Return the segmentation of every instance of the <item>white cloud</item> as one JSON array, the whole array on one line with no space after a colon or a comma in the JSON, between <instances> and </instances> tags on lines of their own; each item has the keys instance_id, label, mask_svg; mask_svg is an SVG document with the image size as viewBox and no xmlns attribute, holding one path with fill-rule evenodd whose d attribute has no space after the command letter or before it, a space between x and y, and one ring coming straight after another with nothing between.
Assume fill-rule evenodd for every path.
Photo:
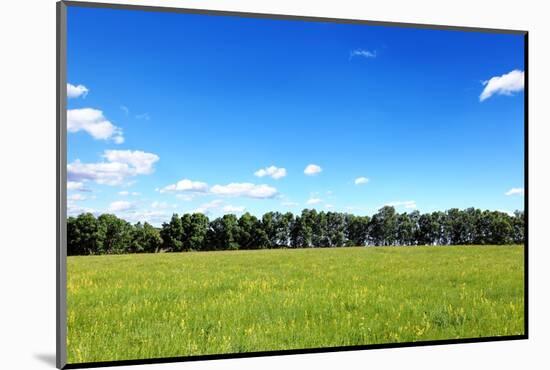
<instances>
[{"instance_id":1,"label":"white cloud","mask_svg":"<svg viewBox=\"0 0 550 370\"><path fill-rule=\"evenodd\" d=\"M78 205L73 201L68 200L67 205L67 212L68 216L75 216L79 215L83 213L91 213L97 216L101 213L100 212L92 208L84 207L82 207Z\"/></svg>"},{"instance_id":2,"label":"white cloud","mask_svg":"<svg viewBox=\"0 0 550 370\"><path fill-rule=\"evenodd\" d=\"M165 211L155 210L133 210L135 211L130 210L123 215L122 216L126 221L134 223L139 222L147 222L153 225L160 226L161 223L168 220L170 216Z\"/></svg>"},{"instance_id":3,"label":"white cloud","mask_svg":"<svg viewBox=\"0 0 550 370\"><path fill-rule=\"evenodd\" d=\"M151 174L154 170L154 165L160 158L155 154L141 151L119 150L106 150L102 157L107 161L95 163L83 163L78 159L67 165L68 180L74 182L93 181L99 184L110 185L121 185L127 178L139 175L144 175Z\"/></svg>"},{"instance_id":4,"label":"white cloud","mask_svg":"<svg viewBox=\"0 0 550 370\"><path fill-rule=\"evenodd\" d=\"M107 161L111 162L127 164L134 169L136 173L141 175L150 174L154 171L153 165L160 159L156 154L150 153L145 152L137 150L134 151L130 150L105 150L103 156Z\"/></svg>"},{"instance_id":5,"label":"white cloud","mask_svg":"<svg viewBox=\"0 0 550 370\"><path fill-rule=\"evenodd\" d=\"M77 193L78 194L72 194L67 197L68 200L71 201L82 201L87 199L87 197L81 194Z\"/></svg>"},{"instance_id":6,"label":"white cloud","mask_svg":"<svg viewBox=\"0 0 550 370\"><path fill-rule=\"evenodd\" d=\"M143 120L150 120L150 115L147 113L142 113L144 114L139 114L135 116L136 119Z\"/></svg>"},{"instance_id":7,"label":"white cloud","mask_svg":"<svg viewBox=\"0 0 550 370\"><path fill-rule=\"evenodd\" d=\"M208 184L203 182L198 181L194 181L187 179L182 179L176 183L168 185L158 191L161 193L170 192L194 192L203 193L208 191Z\"/></svg>"},{"instance_id":8,"label":"white cloud","mask_svg":"<svg viewBox=\"0 0 550 370\"><path fill-rule=\"evenodd\" d=\"M359 185L366 184L369 182L369 179L365 177L359 177L354 180L355 185Z\"/></svg>"},{"instance_id":9,"label":"white cloud","mask_svg":"<svg viewBox=\"0 0 550 370\"><path fill-rule=\"evenodd\" d=\"M264 184L258 185L251 183L232 183L225 185L215 185L209 188L207 183L198 181L194 181L187 179L183 179L174 184L173 183L157 190L161 193L172 192L180 192L186 194L179 194L181 199L187 201L192 200L195 195L204 194L211 194L219 196L245 197L259 199L271 198L275 197L278 193L276 188Z\"/></svg>"},{"instance_id":10,"label":"white cloud","mask_svg":"<svg viewBox=\"0 0 550 370\"><path fill-rule=\"evenodd\" d=\"M191 212L196 213L210 214L216 211L224 214L233 213L231 214L243 213L247 209L243 206L237 206L226 204L223 200L217 199L201 205Z\"/></svg>"},{"instance_id":11,"label":"white cloud","mask_svg":"<svg viewBox=\"0 0 550 370\"><path fill-rule=\"evenodd\" d=\"M131 195L134 196L138 196L141 194L138 192L131 192L124 190L126 191L122 191L118 192L119 195L123 196L127 196Z\"/></svg>"},{"instance_id":12,"label":"white cloud","mask_svg":"<svg viewBox=\"0 0 550 370\"><path fill-rule=\"evenodd\" d=\"M318 198L311 198L307 200L306 204L311 205L313 205L318 204L322 202L322 199Z\"/></svg>"},{"instance_id":13,"label":"white cloud","mask_svg":"<svg viewBox=\"0 0 550 370\"><path fill-rule=\"evenodd\" d=\"M285 168L279 168L275 166L272 165L272 166L260 169L254 173L255 176L260 177L268 176L274 179L279 179L286 176L287 172Z\"/></svg>"},{"instance_id":14,"label":"white cloud","mask_svg":"<svg viewBox=\"0 0 550 370\"><path fill-rule=\"evenodd\" d=\"M130 114L129 113L129 108L123 105L121 105L120 108L125 114L126 115Z\"/></svg>"},{"instance_id":15,"label":"white cloud","mask_svg":"<svg viewBox=\"0 0 550 370\"><path fill-rule=\"evenodd\" d=\"M334 205L330 204L325 204L325 208L330 209L334 208Z\"/></svg>"},{"instance_id":16,"label":"white cloud","mask_svg":"<svg viewBox=\"0 0 550 370\"><path fill-rule=\"evenodd\" d=\"M154 201L151 205L151 208L156 209L162 209L175 208L176 206L172 204L165 202Z\"/></svg>"},{"instance_id":17,"label":"white cloud","mask_svg":"<svg viewBox=\"0 0 550 370\"><path fill-rule=\"evenodd\" d=\"M498 76L493 77L487 81L482 82L485 87L481 94L479 98L481 102L487 99L496 94L499 95L511 95L516 92L522 91L524 88L524 72L520 70L514 70L508 73Z\"/></svg>"},{"instance_id":18,"label":"white cloud","mask_svg":"<svg viewBox=\"0 0 550 370\"><path fill-rule=\"evenodd\" d=\"M350 59L356 56L358 56L366 58L375 58L377 55L376 51L371 51L363 49L357 49L350 52Z\"/></svg>"},{"instance_id":19,"label":"white cloud","mask_svg":"<svg viewBox=\"0 0 550 370\"><path fill-rule=\"evenodd\" d=\"M295 202L288 201L286 202L282 202L281 205L287 207L294 207L299 205L299 203Z\"/></svg>"},{"instance_id":20,"label":"white cloud","mask_svg":"<svg viewBox=\"0 0 550 370\"><path fill-rule=\"evenodd\" d=\"M322 168L318 165L314 164L308 164L304 170L304 174L305 174L309 176L315 175L321 172L322 172Z\"/></svg>"},{"instance_id":21,"label":"white cloud","mask_svg":"<svg viewBox=\"0 0 550 370\"><path fill-rule=\"evenodd\" d=\"M185 193L181 194L176 194L176 198L180 199L181 200L186 201L188 202L193 200L197 194L198 193Z\"/></svg>"},{"instance_id":22,"label":"white cloud","mask_svg":"<svg viewBox=\"0 0 550 370\"><path fill-rule=\"evenodd\" d=\"M276 188L264 184L258 185L250 183L232 183L225 185L215 185L209 190L213 194L225 196L239 196L259 199L274 198L278 193Z\"/></svg>"},{"instance_id":23,"label":"white cloud","mask_svg":"<svg viewBox=\"0 0 550 370\"><path fill-rule=\"evenodd\" d=\"M67 98L71 98L86 97L89 91L89 89L83 85L80 84L76 86L69 83L67 83Z\"/></svg>"},{"instance_id":24,"label":"white cloud","mask_svg":"<svg viewBox=\"0 0 550 370\"><path fill-rule=\"evenodd\" d=\"M127 164L106 162L94 163L83 163L78 159L67 165L68 178L75 181L92 181L99 184L110 185L120 185L128 177L134 175L133 172Z\"/></svg>"},{"instance_id":25,"label":"white cloud","mask_svg":"<svg viewBox=\"0 0 550 370\"><path fill-rule=\"evenodd\" d=\"M245 207L243 206L237 206L227 205L223 207L222 206L222 211L226 213L242 213L245 211Z\"/></svg>"},{"instance_id":26,"label":"white cloud","mask_svg":"<svg viewBox=\"0 0 550 370\"><path fill-rule=\"evenodd\" d=\"M133 203L126 201L115 201L109 204L108 211L111 212L123 212L131 210L135 208L135 206Z\"/></svg>"},{"instance_id":27,"label":"white cloud","mask_svg":"<svg viewBox=\"0 0 550 370\"><path fill-rule=\"evenodd\" d=\"M103 140L113 140L116 144L120 144L124 142L124 139L122 129L114 125L109 121L107 120L102 111L91 108L82 108L78 109L71 109L67 111L67 130L72 133L84 131L91 135L94 139Z\"/></svg>"},{"instance_id":28,"label":"white cloud","mask_svg":"<svg viewBox=\"0 0 550 370\"><path fill-rule=\"evenodd\" d=\"M124 143L124 137L122 135L118 135L114 137L113 140L115 143L116 144L120 144Z\"/></svg>"},{"instance_id":29,"label":"white cloud","mask_svg":"<svg viewBox=\"0 0 550 370\"><path fill-rule=\"evenodd\" d=\"M203 204L191 212L194 213L198 213L209 214L212 209L216 209L222 206L224 201L220 200L213 200L213 201Z\"/></svg>"},{"instance_id":30,"label":"white cloud","mask_svg":"<svg viewBox=\"0 0 550 370\"><path fill-rule=\"evenodd\" d=\"M523 195L524 193L524 188L511 188L510 190L505 193L505 195L509 196L514 195Z\"/></svg>"},{"instance_id":31,"label":"white cloud","mask_svg":"<svg viewBox=\"0 0 550 370\"><path fill-rule=\"evenodd\" d=\"M74 190L85 191L84 184L85 183L73 181L68 181L67 184L67 190Z\"/></svg>"},{"instance_id":32,"label":"white cloud","mask_svg":"<svg viewBox=\"0 0 550 370\"><path fill-rule=\"evenodd\" d=\"M409 201L396 201L385 204L387 206L399 207L403 207L409 209L413 209L417 208L417 205L415 201L411 200Z\"/></svg>"}]
</instances>

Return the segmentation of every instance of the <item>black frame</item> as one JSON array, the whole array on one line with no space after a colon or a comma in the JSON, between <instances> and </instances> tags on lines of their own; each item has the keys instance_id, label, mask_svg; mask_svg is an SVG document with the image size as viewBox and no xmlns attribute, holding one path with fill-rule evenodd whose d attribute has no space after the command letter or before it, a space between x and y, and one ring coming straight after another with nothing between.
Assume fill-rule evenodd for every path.
<instances>
[{"instance_id":1,"label":"black frame","mask_svg":"<svg viewBox=\"0 0 550 370\"><path fill-rule=\"evenodd\" d=\"M522 30L500 29L378 21L260 13L152 6L74 1L63 0L56 3L57 28L56 99L57 140L56 167L57 186L56 191L56 219L57 241L56 266L56 367L60 369L70 369L165 363L238 358L351 351L374 349L414 347L436 345L459 344L503 341L528 339L529 324L528 285L529 271L528 266L529 234L528 211L529 195L528 158L529 154L528 137L528 90L528 31ZM387 26L406 28L476 32L524 35L524 71L525 75L524 100L524 206L525 231L524 256L524 334L518 335L393 343L315 348L280 350L253 352L186 356L94 362L70 364L66 362L66 206L66 134L66 40L67 36L66 27L66 8L71 6L93 8L104 8L126 10L136 10L152 12L169 12L174 13L273 19Z\"/></svg>"}]
</instances>

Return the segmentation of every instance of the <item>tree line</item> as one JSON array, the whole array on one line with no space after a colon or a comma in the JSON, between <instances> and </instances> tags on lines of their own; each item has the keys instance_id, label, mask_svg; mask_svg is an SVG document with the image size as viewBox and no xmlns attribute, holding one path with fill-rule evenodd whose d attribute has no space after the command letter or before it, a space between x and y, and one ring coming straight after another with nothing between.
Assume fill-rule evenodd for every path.
<instances>
[{"instance_id":1,"label":"tree line","mask_svg":"<svg viewBox=\"0 0 550 370\"><path fill-rule=\"evenodd\" d=\"M454 209L421 214L417 211L399 214L392 206L383 206L373 217L334 212L319 212L314 209L304 209L298 216L291 213L269 212L258 218L247 212L238 217L230 213L212 220L202 213L185 214L181 216L175 214L158 229L147 222L132 224L112 214L103 214L97 217L90 213L84 213L67 219L67 255L84 255L197 251L279 248L339 247L346 246L388 246L494 244L524 244L525 227L523 211L516 211L513 216L503 212L469 208L464 210Z\"/></svg>"}]
</instances>

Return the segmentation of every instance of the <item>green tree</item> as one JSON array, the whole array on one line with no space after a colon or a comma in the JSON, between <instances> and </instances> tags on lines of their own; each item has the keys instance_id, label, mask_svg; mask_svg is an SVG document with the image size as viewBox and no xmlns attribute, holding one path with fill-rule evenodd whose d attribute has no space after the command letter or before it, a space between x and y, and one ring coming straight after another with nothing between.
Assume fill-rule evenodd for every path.
<instances>
[{"instance_id":1,"label":"green tree","mask_svg":"<svg viewBox=\"0 0 550 370\"><path fill-rule=\"evenodd\" d=\"M512 239L514 243L519 244L523 244L525 237L525 229L524 212L516 210L514 213L514 217L511 221L512 227Z\"/></svg>"},{"instance_id":2,"label":"green tree","mask_svg":"<svg viewBox=\"0 0 550 370\"><path fill-rule=\"evenodd\" d=\"M67 217L67 255L150 252L167 251L172 252L196 250L213 250L275 248L292 247L297 248L378 245L403 245L494 244L525 243L525 223L523 211L516 211L513 216L502 212L470 208L463 210L453 208L444 212L438 211L422 214L417 211L398 214L392 206L383 206L372 218L335 212L318 212L314 209L305 209L295 217L292 213L266 212L261 219L247 212L239 218L229 214L211 221L201 213L178 215L174 214L168 223L163 223L160 230L147 223L132 225L112 214L104 214L96 218L92 213L84 213L76 217Z\"/></svg>"},{"instance_id":3,"label":"green tree","mask_svg":"<svg viewBox=\"0 0 550 370\"><path fill-rule=\"evenodd\" d=\"M447 222L449 237L450 238L449 243L454 245L465 244L470 244L473 242L475 233L475 213L471 210L462 211L456 208L453 208L447 211Z\"/></svg>"},{"instance_id":4,"label":"green tree","mask_svg":"<svg viewBox=\"0 0 550 370\"><path fill-rule=\"evenodd\" d=\"M115 254L125 253L130 248L132 227L128 222L112 214L103 214L98 217L99 231L103 241L102 246L100 249L102 253Z\"/></svg>"},{"instance_id":5,"label":"green tree","mask_svg":"<svg viewBox=\"0 0 550 370\"><path fill-rule=\"evenodd\" d=\"M311 247L330 247L329 230L328 220L327 215L323 212L318 212L314 209L307 213L306 214L306 218L303 219L307 222L311 229Z\"/></svg>"},{"instance_id":6,"label":"green tree","mask_svg":"<svg viewBox=\"0 0 550 370\"><path fill-rule=\"evenodd\" d=\"M280 216L280 212L268 212L263 214L261 222L262 222L262 229L264 230L268 243L269 247L273 248L278 245L277 228L277 223Z\"/></svg>"},{"instance_id":7,"label":"green tree","mask_svg":"<svg viewBox=\"0 0 550 370\"><path fill-rule=\"evenodd\" d=\"M435 245L446 245L450 243L450 239L448 223L446 213L440 211L436 211L431 213L432 221L436 227L435 240Z\"/></svg>"},{"instance_id":8,"label":"green tree","mask_svg":"<svg viewBox=\"0 0 550 370\"><path fill-rule=\"evenodd\" d=\"M216 250L230 250L239 249L239 245L237 240L239 236L239 230L238 221L235 215L227 214L210 222L209 229L207 235L207 241L209 248Z\"/></svg>"},{"instance_id":9,"label":"green tree","mask_svg":"<svg viewBox=\"0 0 550 370\"><path fill-rule=\"evenodd\" d=\"M479 244L478 241L480 239L480 235L478 235L478 228L479 220L482 214L480 210L472 207L470 207L464 211L465 215L465 222L467 223L466 228L468 236L464 244Z\"/></svg>"},{"instance_id":10,"label":"green tree","mask_svg":"<svg viewBox=\"0 0 550 370\"><path fill-rule=\"evenodd\" d=\"M291 230L291 246L297 248L305 248L314 246L313 239L314 229L319 227L315 225L317 221L317 213L315 210L303 209L301 215L296 217L292 225Z\"/></svg>"},{"instance_id":11,"label":"green tree","mask_svg":"<svg viewBox=\"0 0 550 370\"><path fill-rule=\"evenodd\" d=\"M292 225L294 221L294 216L291 212L287 212L278 217L276 224L276 244L270 246L275 247L286 247L290 246L291 242L291 231Z\"/></svg>"},{"instance_id":12,"label":"green tree","mask_svg":"<svg viewBox=\"0 0 550 370\"><path fill-rule=\"evenodd\" d=\"M142 224L139 222L133 226L131 233L131 240L130 247L127 252L134 253L153 253L158 252L162 245L162 239L159 230L154 227L146 222Z\"/></svg>"},{"instance_id":13,"label":"green tree","mask_svg":"<svg viewBox=\"0 0 550 370\"><path fill-rule=\"evenodd\" d=\"M426 245L432 245L436 243L438 238L439 230L439 226L434 218L431 213L428 213L420 215L418 223L418 230L417 239L419 244Z\"/></svg>"},{"instance_id":14,"label":"green tree","mask_svg":"<svg viewBox=\"0 0 550 370\"><path fill-rule=\"evenodd\" d=\"M384 206L372 217L369 229L369 234L372 239L373 244L385 246L388 245L394 245L397 240L397 215L393 206Z\"/></svg>"},{"instance_id":15,"label":"green tree","mask_svg":"<svg viewBox=\"0 0 550 370\"><path fill-rule=\"evenodd\" d=\"M183 238L184 234L182 222L181 218L177 214L173 214L171 219L169 223L163 223L162 228L160 233L162 240L162 249L165 251L178 252L183 250Z\"/></svg>"},{"instance_id":16,"label":"green tree","mask_svg":"<svg viewBox=\"0 0 550 370\"><path fill-rule=\"evenodd\" d=\"M489 242L492 244L508 244L512 242L513 228L512 222L510 217L505 213L497 211L490 212L489 221Z\"/></svg>"},{"instance_id":17,"label":"green tree","mask_svg":"<svg viewBox=\"0 0 550 370\"><path fill-rule=\"evenodd\" d=\"M195 213L191 215L189 226L185 233L187 237L187 250L193 250L198 251L203 250L206 238L207 233L209 228L209 220L207 216L201 213Z\"/></svg>"},{"instance_id":18,"label":"green tree","mask_svg":"<svg viewBox=\"0 0 550 370\"><path fill-rule=\"evenodd\" d=\"M247 212L242 215L238 221L238 234L237 241L241 249L259 249L268 247L270 243L268 236L262 225L262 221L259 220L254 216Z\"/></svg>"},{"instance_id":19,"label":"green tree","mask_svg":"<svg viewBox=\"0 0 550 370\"><path fill-rule=\"evenodd\" d=\"M327 236L327 246L332 247L341 247L346 245L346 220L344 214L335 212L329 212L326 214Z\"/></svg>"},{"instance_id":20,"label":"green tree","mask_svg":"<svg viewBox=\"0 0 550 370\"><path fill-rule=\"evenodd\" d=\"M101 253L103 240L99 230L99 225L97 220L93 214L89 213L83 213L75 217L69 217L67 221L67 255L82 255L97 254Z\"/></svg>"},{"instance_id":21,"label":"green tree","mask_svg":"<svg viewBox=\"0 0 550 370\"><path fill-rule=\"evenodd\" d=\"M408 213L396 214L397 231L396 229L397 236L396 239L398 245L411 245L415 244L416 240L415 235L416 225L413 217L411 217Z\"/></svg>"},{"instance_id":22,"label":"green tree","mask_svg":"<svg viewBox=\"0 0 550 370\"><path fill-rule=\"evenodd\" d=\"M367 216L362 216L346 215L347 221L347 246L363 246L367 244L369 233L369 226L370 218Z\"/></svg>"}]
</instances>

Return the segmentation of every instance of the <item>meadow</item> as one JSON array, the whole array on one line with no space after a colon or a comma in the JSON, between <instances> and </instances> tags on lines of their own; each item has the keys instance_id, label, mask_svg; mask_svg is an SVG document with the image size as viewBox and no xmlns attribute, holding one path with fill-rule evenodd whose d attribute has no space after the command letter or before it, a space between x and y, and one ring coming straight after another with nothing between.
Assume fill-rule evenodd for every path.
<instances>
[{"instance_id":1,"label":"meadow","mask_svg":"<svg viewBox=\"0 0 550 370\"><path fill-rule=\"evenodd\" d=\"M73 363L260 351L326 347L524 334L524 246L440 246L436 247L369 247L290 249L83 256L68 257L67 289L68 323L67 353L69 363Z\"/></svg>"}]
</instances>

